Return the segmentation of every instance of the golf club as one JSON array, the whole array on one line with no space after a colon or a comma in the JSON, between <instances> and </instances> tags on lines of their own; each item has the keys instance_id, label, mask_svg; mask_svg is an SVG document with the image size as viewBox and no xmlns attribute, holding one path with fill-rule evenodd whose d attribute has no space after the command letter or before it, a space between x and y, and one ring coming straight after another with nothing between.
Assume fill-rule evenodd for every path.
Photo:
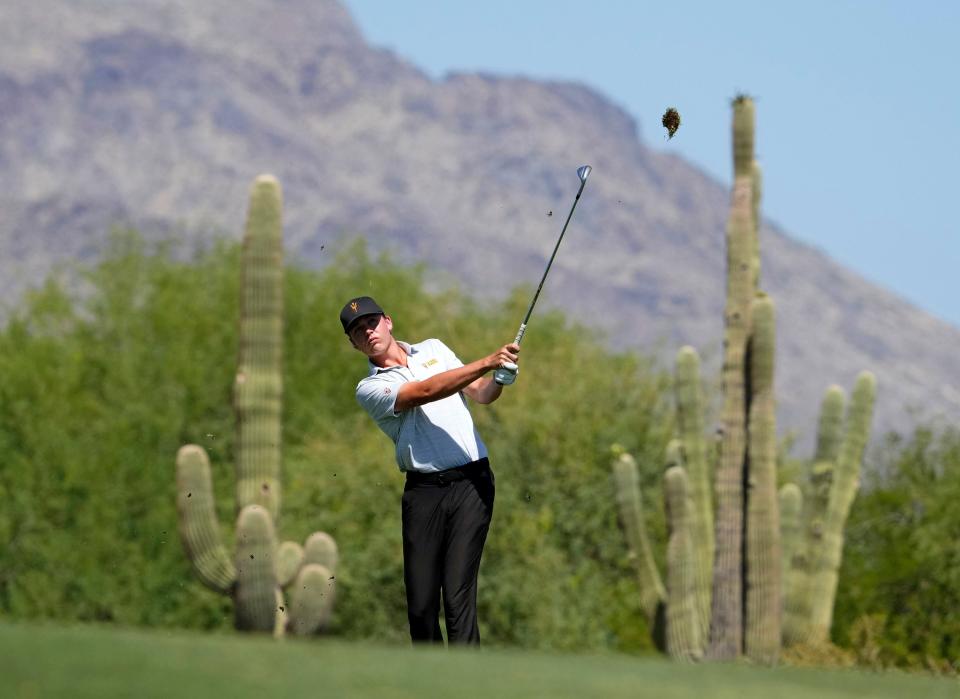
<instances>
[{"instance_id":1,"label":"golf club","mask_svg":"<svg viewBox=\"0 0 960 699\"><path fill-rule=\"evenodd\" d=\"M580 185L574 201L549 261L516 336L515 343L519 345L525 333L531 315L564 235L580 197L592 168L588 165L583 165L577 169L577 174L580 180ZM495 382L501 385L509 385L515 381L518 371L518 365L514 363L504 363L494 374Z\"/></svg>"}]
</instances>

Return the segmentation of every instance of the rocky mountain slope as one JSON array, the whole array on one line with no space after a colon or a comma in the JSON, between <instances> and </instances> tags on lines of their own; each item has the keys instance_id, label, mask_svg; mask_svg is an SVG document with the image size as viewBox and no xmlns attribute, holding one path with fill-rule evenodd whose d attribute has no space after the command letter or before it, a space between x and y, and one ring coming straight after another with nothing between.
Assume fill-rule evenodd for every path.
<instances>
[{"instance_id":1,"label":"rocky mountain slope","mask_svg":"<svg viewBox=\"0 0 960 699\"><path fill-rule=\"evenodd\" d=\"M389 248L406 260L426 261L440 275L492 299L519 283L536 284L575 193L577 165L588 163L595 168L542 299L605 334L613 346L660 352L669 362L680 343L694 344L715 368L720 352L727 190L688 162L647 147L632 117L585 85L462 73L434 81L399 56L368 46L344 8L333 0L129 0L5 0L0 10L0 289L8 305L60 261L95 258L112 226L130 223L152 235L240 235L248 185L258 172L276 173L284 186L287 247L293 258L321 267L347 235L363 233L375 249ZM842 267L767 221L762 232L763 286L778 302L778 386L781 424L810 438L822 392L830 382L849 388L858 370L869 368L878 375L877 428L907 430L916 417L960 418L960 329L935 319Z\"/></svg>"}]
</instances>

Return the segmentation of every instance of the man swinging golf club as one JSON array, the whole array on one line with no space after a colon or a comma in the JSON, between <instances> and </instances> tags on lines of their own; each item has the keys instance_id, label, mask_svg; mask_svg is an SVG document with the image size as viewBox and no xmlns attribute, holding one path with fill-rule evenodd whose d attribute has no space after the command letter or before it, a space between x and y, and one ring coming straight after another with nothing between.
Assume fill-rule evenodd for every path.
<instances>
[{"instance_id":1,"label":"man swinging golf club","mask_svg":"<svg viewBox=\"0 0 960 699\"><path fill-rule=\"evenodd\" d=\"M358 402L394 442L397 465L407 475L402 500L402 527L404 574L411 641L443 643L439 621L441 590L449 644L480 644L477 616L477 580L481 556L492 516L495 488L486 448L473 423L464 395L483 405L499 399L503 385L512 384L517 377L519 346L534 306L591 168L585 165L578 170L581 184L565 225L516 338L493 353L466 365L438 338L411 345L393 338L393 320L370 296L353 298L341 309L340 320L352 346L368 357L369 373L355 388Z\"/></svg>"},{"instance_id":2,"label":"man swinging golf club","mask_svg":"<svg viewBox=\"0 0 960 699\"><path fill-rule=\"evenodd\" d=\"M441 589L449 643L478 644L480 639L476 608L478 571L494 505L494 476L489 466L487 450L475 428L463 394L483 405L498 399L503 388L487 374L505 364L516 365L519 346L509 343L490 355L465 365L437 338L410 345L393 338L393 320L371 297L360 297L347 302L339 317L352 345L368 357L370 372L355 389L358 401L396 445L396 461L407 477L402 500L402 529L405 584L410 632L413 642L443 642L438 619Z\"/></svg>"}]
</instances>

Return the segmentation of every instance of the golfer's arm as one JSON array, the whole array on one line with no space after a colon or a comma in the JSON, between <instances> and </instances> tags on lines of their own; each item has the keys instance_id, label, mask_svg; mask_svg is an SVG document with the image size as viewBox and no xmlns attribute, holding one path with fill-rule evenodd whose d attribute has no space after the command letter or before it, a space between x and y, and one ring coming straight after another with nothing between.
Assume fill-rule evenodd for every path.
<instances>
[{"instance_id":1,"label":"golfer's arm","mask_svg":"<svg viewBox=\"0 0 960 699\"><path fill-rule=\"evenodd\" d=\"M445 398L458 392L479 379L493 368L490 356L457 368L443 372L424 380L404 383L399 389L394 408L395 412L399 412L431 402Z\"/></svg>"},{"instance_id":2,"label":"golfer's arm","mask_svg":"<svg viewBox=\"0 0 960 699\"><path fill-rule=\"evenodd\" d=\"M480 404L488 404L494 402L502 394L503 386L497 383L492 376L483 376L462 389L471 399Z\"/></svg>"}]
</instances>

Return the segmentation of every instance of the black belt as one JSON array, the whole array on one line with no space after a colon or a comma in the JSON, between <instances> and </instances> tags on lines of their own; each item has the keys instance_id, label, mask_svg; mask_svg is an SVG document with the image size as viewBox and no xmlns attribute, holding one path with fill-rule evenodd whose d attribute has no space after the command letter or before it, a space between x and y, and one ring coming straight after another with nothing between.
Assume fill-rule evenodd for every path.
<instances>
[{"instance_id":1,"label":"black belt","mask_svg":"<svg viewBox=\"0 0 960 699\"><path fill-rule=\"evenodd\" d=\"M438 485L475 477L489 470L489 459L485 457L461 466L440 471L427 473L414 471L406 471L406 483L419 484L431 484Z\"/></svg>"}]
</instances>

